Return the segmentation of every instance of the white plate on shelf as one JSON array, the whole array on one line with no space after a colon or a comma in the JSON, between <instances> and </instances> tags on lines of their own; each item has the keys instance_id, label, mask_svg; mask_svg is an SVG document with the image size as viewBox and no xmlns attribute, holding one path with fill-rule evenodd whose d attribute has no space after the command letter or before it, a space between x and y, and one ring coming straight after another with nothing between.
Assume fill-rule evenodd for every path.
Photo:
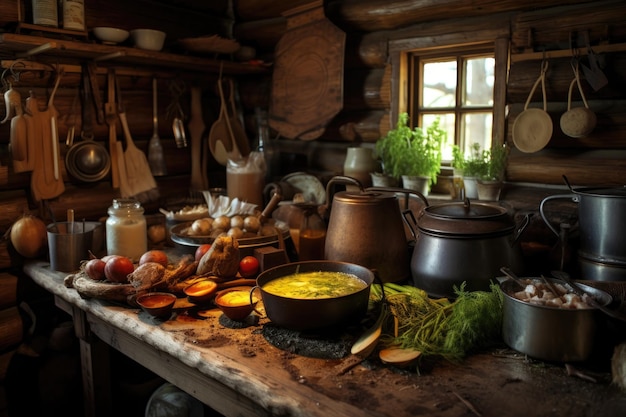
<instances>
[{"instance_id":1,"label":"white plate on shelf","mask_svg":"<svg viewBox=\"0 0 626 417\"><path fill-rule=\"evenodd\" d=\"M313 175L302 172L296 172L287 175L280 180L287 183L288 183L298 192L302 193L305 202L315 203L319 205L324 204L326 197L326 192L325 188L318 178Z\"/></svg>"}]
</instances>

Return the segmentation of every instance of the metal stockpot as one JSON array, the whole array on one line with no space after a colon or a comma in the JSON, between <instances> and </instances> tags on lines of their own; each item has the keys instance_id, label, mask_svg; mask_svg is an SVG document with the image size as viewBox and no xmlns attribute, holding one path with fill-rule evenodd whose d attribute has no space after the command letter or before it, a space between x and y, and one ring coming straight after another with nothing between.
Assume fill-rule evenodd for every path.
<instances>
[{"instance_id":1,"label":"metal stockpot","mask_svg":"<svg viewBox=\"0 0 626 417\"><path fill-rule=\"evenodd\" d=\"M545 223L555 235L559 237L559 232L550 222L545 213L545 203L555 199L570 199L578 204L578 215L580 239L579 254L588 260L626 265L626 216L626 186L618 187L600 187L572 188L564 175L564 179L572 193L549 196L543 199L540 205L540 213Z\"/></svg>"},{"instance_id":2,"label":"metal stockpot","mask_svg":"<svg viewBox=\"0 0 626 417\"><path fill-rule=\"evenodd\" d=\"M415 194L427 203L423 195L411 190L378 188L365 190L359 181L350 177L336 176L329 181L326 188L327 194L326 201L328 205L332 201L325 244L325 259L352 263L376 270L382 282L398 282L410 278L410 263L409 247L402 216L396 195L397 191ZM330 196L333 185L338 183L356 185L360 191L342 191Z\"/></svg>"},{"instance_id":3,"label":"metal stockpot","mask_svg":"<svg viewBox=\"0 0 626 417\"><path fill-rule=\"evenodd\" d=\"M584 361L590 357L597 339L598 322L602 319L602 313L595 308L581 309L571 309L534 305L515 298L512 294L519 290L516 283L512 280L506 280L500 284L504 296L503 303L503 325L502 330L504 342L512 348L537 359L565 362L576 361ZM612 302L612 297L604 291L579 283L578 285L595 298L598 303L605 306ZM564 284L562 280L550 279L552 282Z\"/></svg>"},{"instance_id":4,"label":"metal stockpot","mask_svg":"<svg viewBox=\"0 0 626 417\"><path fill-rule=\"evenodd\" d=\"M411 271L414 285L424 290L431 296L455 298L454 287L466 282L466 291L489 290L490 282L500 275L500 268L506 266L515 271L523 271L523 255L518 242L519 237L528 224L531 216L527 216L518 227L503 207L495 205L471 202L467 198L464 202L436 205L425 208L416 222L418 231L411 261Z\"/></svg>"}]
</instances>

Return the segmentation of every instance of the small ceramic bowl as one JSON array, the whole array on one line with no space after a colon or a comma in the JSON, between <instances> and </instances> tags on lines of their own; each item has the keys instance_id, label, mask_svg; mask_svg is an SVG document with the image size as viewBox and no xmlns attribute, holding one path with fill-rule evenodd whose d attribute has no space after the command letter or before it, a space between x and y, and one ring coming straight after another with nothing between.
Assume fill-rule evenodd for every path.
<instances>
[{"instance_id":1,"label":"small ceramic bowl","mask_svg":"<svg viewBox=\"0 0 626 417\"><path fill-rule=\"evenodd\" d=\"M163 48L166 36L166 33L161 31L150 29L135 29L130 32L130 34L135 46L141 49L155 51L159 51Z\"/></svg>"},{"instance_id":2,"label":"small ceramic bowl","mask_svg":"<svg viewBox=\"0 0 626 417\"><path fill-rule=\"evenodd\" d=\"M145 312L156 318L164 319L168 319L171 315L173 307L177 298L176 296L170 293L160 292L153 292L144 294L137 297L136 301Z\"/></svg>"},{"instance_id":3,"label":"small ceramic bowl","mask_svg":"<svg viewBox=\"0 0 626 417\"><path fill-rule=\"evenodd\" d=\"M205 303L212 300L217 290L217 285L214 281L208 280L203 280L194 283L184 288L183 292L187 295L189 302L196 304Z\"/></svg>"},{"instance_id":4,"label":"small ceramic bowl","mask_svg":"<svg viewBox=\"0 0 626 417\"><path fill-rule=\"evenodd\" d=\"M94 36L101 41L106 44L115 44L123 42L128 39L130 34L128 31L121 29L109 27L94 27L93 32Z\"/></svg>"},{"instance_id":5,"label":"small ceramic bowl","mask_svg":"<svg viewBox=\"0 0 626 417\"><path fill-rule=\"evenodd\" d=\"M220 310L230 319L236 321L242 321L251 314L259 300L258 294L254 293L250 294L254 287L234 287L218 292L214 301Z\"/></svg>"}]
</instances>

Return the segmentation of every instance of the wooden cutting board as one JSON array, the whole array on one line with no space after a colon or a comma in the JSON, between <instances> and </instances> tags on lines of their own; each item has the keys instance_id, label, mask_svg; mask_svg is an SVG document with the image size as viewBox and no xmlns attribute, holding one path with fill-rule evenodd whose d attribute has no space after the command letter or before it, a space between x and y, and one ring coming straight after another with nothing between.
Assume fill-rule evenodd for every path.
<instances>
[{"instance_id":1,"label":"wooden cutting board","mask_svg":"<svg viewBox=\"0 0 626 417\"><path fill-rule=\"evenodd\" d=\"M328 124L343 107L343 76L345 41L345 34L324 16L323 1L316 1L284 13L287 18L287 31L277 44L272 82L273 86L270 104L269 122L271 127L280 133L282 137L293 139L312 140L321 136Z\"/></svg>"}]
</instances>

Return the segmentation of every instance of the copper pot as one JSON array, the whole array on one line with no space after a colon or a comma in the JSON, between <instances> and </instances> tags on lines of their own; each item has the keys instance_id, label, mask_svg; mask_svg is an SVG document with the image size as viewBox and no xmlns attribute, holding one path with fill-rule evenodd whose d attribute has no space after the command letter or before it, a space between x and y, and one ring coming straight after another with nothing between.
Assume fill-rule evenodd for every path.
<instances>
[{"instance_id":1,"label":"copper pot","mask_svg":"<svg viewBox=\"0 0 626 417\"><path fill-rule=\"evenodd\" d=\"M407 193L420 194L412 190L372 188L365 190L359 181L350 177L339 176L331 178L327 186L327 205L331 200L332 187L337 183L349 184L358 187L359 191L341 191L333 195L325 244L324 259L354 263L376 270L383 282L399 282L410 278L410 261L409 243L405 232L402 214L394 191L399 190Z\"/></svg>"}]
</instances>

